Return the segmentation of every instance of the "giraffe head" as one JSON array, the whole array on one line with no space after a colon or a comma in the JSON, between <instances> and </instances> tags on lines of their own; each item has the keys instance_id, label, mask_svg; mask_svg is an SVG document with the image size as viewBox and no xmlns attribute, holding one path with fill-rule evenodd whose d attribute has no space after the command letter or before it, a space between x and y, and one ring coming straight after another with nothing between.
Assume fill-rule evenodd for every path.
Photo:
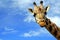
<instances>
[{"instance_id":1,"label":"giraffe head","mask_svg":"<svg viewBox=\"0 0 60 40\"><path fill-rule=\"evenodd\" d=\"M44 1L40 1L40 4L42 5L38 6L37 6L35 2L33 2L34 7L33 11L30 7L29 9L30 13L31 11L36 20L36 22L42 26L46 25L45 24L45 21L47 9L49 7L45 8L44 9L43 2Z\"/></svg>"}]
</instances>

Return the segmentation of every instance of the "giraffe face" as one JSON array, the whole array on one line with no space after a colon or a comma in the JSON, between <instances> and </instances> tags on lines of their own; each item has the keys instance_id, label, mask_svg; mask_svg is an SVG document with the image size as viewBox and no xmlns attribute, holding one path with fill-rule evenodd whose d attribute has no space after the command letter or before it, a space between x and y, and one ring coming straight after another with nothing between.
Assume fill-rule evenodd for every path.
<instances>
[{"instance_id":1,"label":"giraffe face","mask_svg":"<svg viewBox=\"0 0 60 40\"><path fill-rule=\"evenodd\" d=\"M35 18L36 18L37 23L41 24L40 25L40 26L44 26L46 24L45 21L45 10L42 8L37 8L37 10L33 12L36 12L33 14L36 14Z\"/></svg>"},{"instance_id":2,"label":"giraffe face","mask_svg":"<svg viewBox=\"0 0 60 40\"><path fill-rule=\"evenodd\" d=\"M43 6L44 5L37 6L35 2L34 3L34 9L33 11L30 7L29 11L32 12L36 20L36 22L40 24L41 25L45 25L45 17L46 13L45 15L46 11Z\"/></svg>"}]
</instances>

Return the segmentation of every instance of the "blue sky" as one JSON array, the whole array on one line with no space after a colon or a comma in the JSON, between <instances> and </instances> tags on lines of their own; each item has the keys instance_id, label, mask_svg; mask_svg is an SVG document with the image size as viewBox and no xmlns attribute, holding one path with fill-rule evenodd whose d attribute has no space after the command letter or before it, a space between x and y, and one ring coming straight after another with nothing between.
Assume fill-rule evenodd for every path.
<instances>
[{"instance_id":1,"label":"blue sky","mask_svg":"<svg viewBox=\"0 0 60 40\"><path fill-rule=\"evenodd\" d=\"M34 18L28 10L28 8L33 8L34 7L33 4L34 1L38 4L36 5L39 5L40 0L0 0L0 40L56 40L56 38L51 35L45 28L41 28L35 21ZM43 0L44 2L44 6L47 7L45 6L50 5L50 10L46 13L49 13L47 15L48 19L49 17L51 21L55 23L59 26L60 26L60 0Z\"/></svg>"}]
</instances>

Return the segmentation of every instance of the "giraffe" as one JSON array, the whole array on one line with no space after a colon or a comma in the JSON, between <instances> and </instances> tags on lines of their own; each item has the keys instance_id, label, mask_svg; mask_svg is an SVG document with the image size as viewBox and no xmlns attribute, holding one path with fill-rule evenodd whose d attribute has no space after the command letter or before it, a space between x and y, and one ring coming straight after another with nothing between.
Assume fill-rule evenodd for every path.
<instances>
[{"instance_id":1,"label":"giraffe","mask_svg":"<svg viewBox=\"0 0 60 40\"><path fill-rule=\"evenodd\" d=\"M34 8L34 10L30 8L29 9L29 10L33 15L34 16L36 21L41 27L45 27L57 40L60 40L60 28L54 23L50 21L51 20L46 17L48 11L50 7L48 4L48 6L44 8L43 3L43 1L40 1L40 6L37 6L35 2L33 2Z\"/></svg>"}]
</instances>

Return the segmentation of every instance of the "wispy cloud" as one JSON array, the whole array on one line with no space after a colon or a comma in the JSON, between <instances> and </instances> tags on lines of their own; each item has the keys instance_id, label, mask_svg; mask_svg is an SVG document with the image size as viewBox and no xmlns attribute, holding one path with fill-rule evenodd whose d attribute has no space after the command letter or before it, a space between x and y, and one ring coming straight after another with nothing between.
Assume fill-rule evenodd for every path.
<instances>
[{"instance_id":1,"label":"wispy cloud","mask_svg":"<svg viewBox=\"0 0 60 40\"><path fill-rule=\"evenodd\" d=\"M26 9L29 5L29 4L33 2L30 0L12 0L16 3L13 4L16 4L12 6L17 6L21 9Z\"/></svg>"},{"instance_id":2,"label":"wispy cloud","mask_svg":"<svg viewBox=\"0 0 60 40\"><path fill-rule=\"evenodd\" d=\"M34 37L44 35L42 34L46 34L49 32L47 30L42 28L42 29L35 31L30 31L25 33L19 36L28 37ZM49 35L50 34L48 34L48 35Z\"/></svg>"},{"instance_id":3,"label":"wispy cloud","mask_svg":"<svg viewBox=\"0 0 60 40\"><path fill-rule=\"evenodd\" d=\"M0 7L5 7L5 5L1 0L0 3Z\"/></svg>"},{"instance_id":4,"label":"wispy cloud","mask_svg":"<svg viewBox=\"0 0 60 40\"><path fill-rule=\"evenodd\" d=\"M55 14L60 14L60 7L59 9L60 6L56 6L58 5L57 3L55 7L53 6L51 10L54 15ZM59 2L59 4L60 4L60 3ZM52 11L52 10L53 10L54 11Z\"/></svg>"},{"instance_id":5,"label":"wispy cloud","mask_svg":"<svg viewBox=\"0 0 60 40\"><path fill-rule=\"evenodd\" d=\"M3 33L2 31L3 36L5 34L9 34L18 32L18 31L14 29L9 27L5 27Z\"/></svg>"},{"instance_id":6,"label":"wispy cloud","mask_svg":"<svg viewBox=\"0 0 60 40\"><path fill-rule=\"evenodd\" d=\"M29 14L27 14L27 16L24 20L24 22L26 22L30 23L31 22L35 22L35 17L34 19L33 15Z\"/></svg>"}]
</instances>

